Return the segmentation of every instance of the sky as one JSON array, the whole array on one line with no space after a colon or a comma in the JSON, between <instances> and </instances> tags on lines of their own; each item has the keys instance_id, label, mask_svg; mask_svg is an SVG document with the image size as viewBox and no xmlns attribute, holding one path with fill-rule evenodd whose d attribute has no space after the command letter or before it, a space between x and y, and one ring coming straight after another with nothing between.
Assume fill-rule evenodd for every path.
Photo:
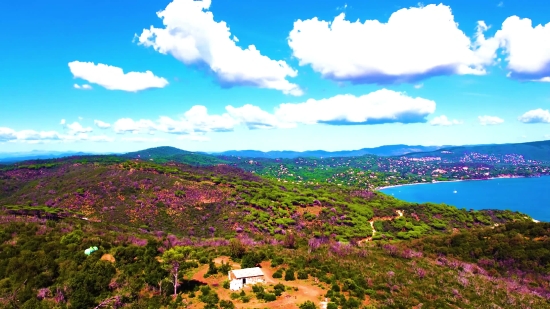
<instances>
[{"instance_id":1,"label":"sky","mask_svg":"<svg viewBox=\"0 0 550 309\"><path fill-rule=\"evenodd\" d=\"M424 2L401 0L348 0L299 1L291 0L238 1L222 0L95 0L30 0L0 2L0 28L4 29L0 59L0 153L39 150L56 151L125 152L160 146L172 146L191 151L218 152L228 150L346 150L397 144L420 145L463 145L538 141L550 139L550 17L550 2L541 0L451 0L443 2Z\"/></svg>"}]
</instances>

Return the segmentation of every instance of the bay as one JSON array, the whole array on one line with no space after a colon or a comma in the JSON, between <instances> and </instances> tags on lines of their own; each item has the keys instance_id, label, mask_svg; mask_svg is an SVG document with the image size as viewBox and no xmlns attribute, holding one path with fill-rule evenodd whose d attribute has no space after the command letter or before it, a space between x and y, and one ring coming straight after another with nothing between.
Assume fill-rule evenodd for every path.
<instances>
[{"instance_id":1,"label":"bay","mask_svg":"<svg viewBox=\"0 0 550 309\"><path fill-rule=\"evenodd\" d=\"M430 202L435 203L443 203L460 208L479 210L486 209L494 209L518 211L526 214L539 221L550 222L550 177L520 178L503 178L475 181L463 181L443 182L413 185L408 185L384 188L379 191L384 193L409 202L422 203Z\"/></svg>"}]
</instances>

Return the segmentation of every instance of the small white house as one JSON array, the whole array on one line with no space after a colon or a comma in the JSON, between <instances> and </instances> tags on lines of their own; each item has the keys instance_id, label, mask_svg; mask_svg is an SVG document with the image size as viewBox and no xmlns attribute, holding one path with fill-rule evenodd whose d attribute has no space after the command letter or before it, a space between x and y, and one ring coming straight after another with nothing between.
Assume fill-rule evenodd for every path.
<instances>
[{"instance_id":1,"label":"small white house","mask_svg":"<svg viewBox=\"0 0 550 309\"><path fill-rule=\"evenodd\" d=\"M230 290L239 290L243 288L247 284L265 283L264 272L258 267L253 267L255 268L250 268L233 270L229 271L228 275L230 283Z\"/></svg>"}]
</instances>

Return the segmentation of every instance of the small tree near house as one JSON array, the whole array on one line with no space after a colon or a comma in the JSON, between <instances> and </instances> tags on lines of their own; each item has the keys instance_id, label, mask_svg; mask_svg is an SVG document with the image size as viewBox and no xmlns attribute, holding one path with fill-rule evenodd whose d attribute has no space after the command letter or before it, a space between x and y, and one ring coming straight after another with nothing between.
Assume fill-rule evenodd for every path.
<instances>
[{"instance_id":1,"label":"small tree near house","mask_svg":"<svg viewBox=\"0 0 550 309\"><path fill-rule=\"evenodd\" d=\"M169 281L173 284L174 290L174 296L177 296L177 288L179 284L178 279L180 269L182 265L187 266L186 262L191 252L191 247L174 247L164 252L162 256L163 268L167 270L170 274Z\"/></svg>"}]
</instances>

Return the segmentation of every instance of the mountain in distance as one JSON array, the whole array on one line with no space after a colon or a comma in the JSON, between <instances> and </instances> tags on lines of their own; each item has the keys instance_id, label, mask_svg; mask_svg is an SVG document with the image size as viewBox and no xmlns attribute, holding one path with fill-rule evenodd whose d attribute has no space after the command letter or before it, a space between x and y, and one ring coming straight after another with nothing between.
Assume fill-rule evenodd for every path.
<instances>
[{"instance_id":1,"label":"mountain in distance","mask_svg":"<svg viewBox=\"0 0 550 309\"><path fill-rule=\"evenodd\" d=\"M254 150L236 150L217 153L211 153L212 155L223 156L233 156L255 158L282 159L291 159L301 157L314 157L318 158L341 157L353 157L366 155L389 156L400 156L410 153L434 151L446 147L452 147L450 146L414 146L399 144L397 145L388 145L371 148L364 148L357 150L333 151L316 150L299 152L300 151L271 151L265 152Z\"/></svg>"},{"instance_id":2,"label":"mountain in distance","mask_svg":"<svg viewBox=\"0 0 550 309\"><path fill-rule=\"evenodd\" d=\"M175 162L188 164L191 165L198 165L202 166L211 165L224 164L229 162L209 154L198 152L192 152L169 146L162 146L124 154L120 155L122 157L132 159L148 160L157 163Z\"/></svg>"},{"instance_id":3,"label":"mountain in distance","mask_svg":"<svg viewBox=\"0 0 550 309\"><path fill-rule=\"evenodd\" d=\"M521 155L525 160L550 161L550 140L522 143L497 144L481 145L459 146L441 148L433 151L429 151L405 154L404 156L413 158L434 157L440 157L443 159L454 161L459 159L465 155L475 153L482 155L496 156L513 155Z\"/></svg>"},{"instance_id":4,"label":"mountain in distance","mask_svg":"<svg viewBox=\"0 0 550 309\"><path fill-rule=\"evenodd\" d=\"M7 164L31 160L40 160L53 159L72 156L98 155L98 153L81 152L73 151L48 151L32 150L34 151L26 152L0 153L0 163Z\"/></svg>"}]
</instances>

